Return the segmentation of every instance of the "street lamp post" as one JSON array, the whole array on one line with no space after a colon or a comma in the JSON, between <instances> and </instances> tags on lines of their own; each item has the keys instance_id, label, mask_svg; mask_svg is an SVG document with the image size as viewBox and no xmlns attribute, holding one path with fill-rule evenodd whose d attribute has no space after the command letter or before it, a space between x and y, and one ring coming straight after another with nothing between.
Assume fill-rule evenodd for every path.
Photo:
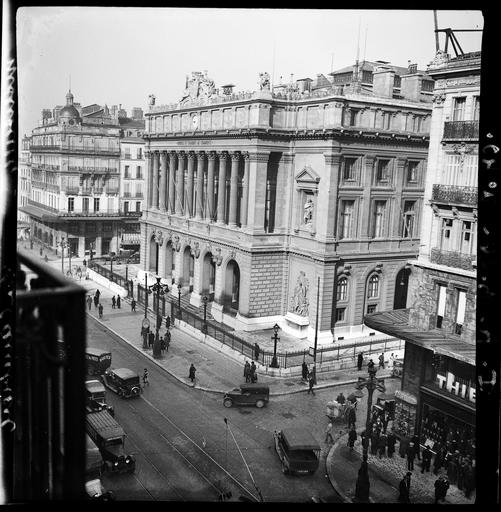
<instances>
[{"instance_id":1,"label":"street lamp post","mask_svg":"<svg viewBox=\"0 0 501 512\"><path fill-rule=\"evenodd\" d=\"M61 252L62 260L62 265L61 270L64 276L64 250L65 244L63 236L60 241Z\"/></svg>"},{"instance_id":2,"label":"street lamp post","mask_svg":"<svg viewBox=\"0 0 501 512\"><path fill-rule=\"evenodd\" d=\"M276 354L277 346L277 341L281 338L278 338L278 332L281 328L276 323L273 328L274 332L272 339L274 339L274 354L271 362L270 367L275 368L279 368L279 364L278 363Z\"/></svg>"},{"instance_id":3,"label":"street lamp post","mask_svg":"<svg viewBox=\"0 0 501 512\"><path fill-rule=\"evenodd\" d=\"M157 319L156 324L156 329L155 340L153 346L153 357L156 359L161 358L161 348L159 338L159 330L161 323L160 315L159 311L160 295L164 296L169 290L168 285L161 285L161 276L156 277L157 282L150 286L151 291L156 293L156 315Z\"/></svg>"},{"instance_id":4,"label":"street lamp post","mask_svg":"<svg viewBox=\"0 0 501 512\"><path fill-rule=\"evenodd\" d=\"M180 321L181 319L181 286L182 285L178 284L178 306L179 311L178 313Z\"/></svg>"},{"instance_id":5,"label":"street lamp post","mask_svg":"<svg viewBox=\"0 0 501 512\"><path fill-rule=\"evenodd\" d=\"M368 471L368 450L369 440L372 434L372 398L375 390L383 392L385 391L384 379L377 379L376 376L377 369L375 368L374 363L369 363L368 370L369 377L358 377L358 383L354 386L359 390L366 388L368 392L365 437L363 441L363 459L359 471L356 485L355 494L357 501L367 503L369 502L369 493L370 485Z\"/></svg>"},{"instance_id":6,"label":"street lamp post","mask_svg":"<svg viewBox=\"0 0 501 512\"><path fill-rule=\"evenodd\" d=\"M150 323L147 317L148 300L148 296L149 290L147 282L147 273L145 273L145 305L144 318L142 323L143 331L143 349L147 349L148 347L148 333L147 329L150 327Z\"/></svg>"},{"instance_id":7,"label":"street lamp post","mask_svg":"<svg viewBox=\"0 0 501 512\"><path fill-rule=\"evenodd\" d=\"M205 294L202 298L202 300L204 308L204 322L202 328L202 332L205 334L207 334L207 328L206 313L208 300L208 296L206 295Z\"/></svg>"}]
</instances>

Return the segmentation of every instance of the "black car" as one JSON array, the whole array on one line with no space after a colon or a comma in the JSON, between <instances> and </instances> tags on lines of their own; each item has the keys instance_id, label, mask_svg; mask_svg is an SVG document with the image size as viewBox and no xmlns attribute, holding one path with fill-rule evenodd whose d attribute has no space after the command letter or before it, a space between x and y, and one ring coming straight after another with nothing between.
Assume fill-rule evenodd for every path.
<instances>
[{"instance_id":1,"label":"black car","mask_svg":"<svg viewBox=\"0 0 501 512\"><path fill-rule=\"evenodd\" d=\"M119 395L124 398L135 397L140 395L142 391L140 383L140 378L138 374L126 368L119 368L117 369L110 369L106 370L105 374L101 376L104 385Z\"/></svg>"},{"instance_id":2,"label":"black car","mask_svg":"<svg viewBox=\"0 0 501 512\"><path fill-rule=\"evenodd\" d=\"M243 384L229 392L225 393L223 400L224 407L231 407L234 405L254 405L259 408L261 408L269 402L269 387L265 385L254 383L249 384Z\"/></svg>"}]
</instances>

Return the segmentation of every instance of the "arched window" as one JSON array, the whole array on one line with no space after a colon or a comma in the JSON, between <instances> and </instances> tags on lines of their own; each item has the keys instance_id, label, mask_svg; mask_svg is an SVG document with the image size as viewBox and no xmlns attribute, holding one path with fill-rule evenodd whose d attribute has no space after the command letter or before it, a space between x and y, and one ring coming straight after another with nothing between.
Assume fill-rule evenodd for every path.
<instances>
[{"instance_id":1,"label":"arched window","mask_svg":"<svg viewBox=\"0 0 501 512\"><path fill-rule=\"evenodd\" d=\"M346 277L342 277L338 279L337 290L337 301L343 301L347 299L347 279Z\"/></svg>"},{"instance_id":2,"label":"arched window","mask_svg":"<svg viewBox=\"0 0 501 512\"><path fill-rule=\"evenodd\" d=\"M372 298L377 298L379 295L379 283L380 281L379 276L374 274L370 278L368 284L368 291L367 296L369 299Z\"/></svg>"}]
</instances>

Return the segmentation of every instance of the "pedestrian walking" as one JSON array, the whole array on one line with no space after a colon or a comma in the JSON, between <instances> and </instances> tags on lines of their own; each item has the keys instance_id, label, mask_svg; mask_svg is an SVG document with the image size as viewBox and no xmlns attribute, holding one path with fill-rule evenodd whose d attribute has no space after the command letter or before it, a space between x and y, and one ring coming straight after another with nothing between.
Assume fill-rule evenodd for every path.
<instances>
[{"instance_id":1,"label":"pedestrian walking","mask_svg":"<svg viewBox=\"0 0 501 512\"><path fill-rule=\"evenodd\" d=\"M450 485L447 479L442 475L440 475L435 482L434 486L435 488L435 504L437 504L445 499L448 490Z\"/></svg>"},{"instance_id":2,"label":"pedestrian walking","mask_svg":"<svg viewBox=\"0 0 501 512\"><path fill-rule=\"evenodd\" d=\"M193 363L191 363L191 365L189 369L189 377L193 384L195 378L196 369Z\"/></svg>"},{"instance_id":3,"label":"pedestrian walking","mask_svg":"<svg viewBox=\"0 0 501 512\"><path fill-rule=\"evenodd\" d=\"M372 371L373 367L374 369L375 364L372 359L370 359L367 365L368 369L368 371Z\"/></svg>"},{"instance_id":4,"label":"pedestrian walking","mask_svg":"<svg viewBox=\"0 0 501 512\"><path fill-rule=\"evenodd\" d=\"M422 453L422 466L421 473L428 472L430 471L431 460L432 458L432 453L428 445L426 445L425 448Z\"/></svg>"},{"instance_id":5,"label":"pedestrian walking","mask_svg":"<svg viewBox=\"0 0 501 512\"><path fill-rule=\"evenodd\" d=\"M260 350L260 348L257 342L254 345L254 358L257 362L259 360Z\"/></svg>"},{"instance_id":6,"label":"pedestrian walking","mask_svg":"<svg viewBox=\"0 0 501 512\"><path fill-rule=\"evenodd\" d=\"M373 455L377 455L377 451L379 440L379 434L377 430L373 430L371 434L370 439L371 446L370 447L372 456Z\"/></svg>"},{"instance_id":7,"label":"pedestrian walking","mask_svg":"<svg viewBox=\"0 0 501 512\"><path fill-rule=\"evenodd\" d=\"M112 309L115 309L116 305L116 301L115 296L112 296L111 302L112 304Z\"/></svg>"},{"instance_id":8,"label":"pedestrian walking","mask_svg":"<svg viewBox=\"0 0 501 512\"><path fill-rule=\"evenodd\" d=\"M358 355L357 362L358 371L360 371L362 370L363 360L363 354L361 351Z\"/></svg>"},{"instance_id":9,"label":"pedestrian walking","mask_svg":"<svg viewBox=\"0 0 501 512\"><path fill-rule=\"evenodd\" d=\"M92 303L93 301L91 296L89 295L88 294L86 301L87 299L88 310L91 311Z\"/></svg>"},{"instance_id":10,"label":"pedestrian walking","mask_svg":"<svg viewBox=\"0 0 501 512\"><path fill-rule=\"evenodd\" d=\"M473 462L469 461L465 469L464 480L464 493L466 498L469 499L472 492L475 488L475 466Z\"/></svg>"},{"instance_id":11,"label":"pedestrian walking","mask_svg":"<svg viewBox=\"0 0 501 512\"><path fill-rule=\"evenodd\" d=\"M308 386L309 384L308 392L306 393L311 394L315 395L314 388L313 390L315 378L314 380L313 370L308 374Z\"/></svg>"},{"instance_id":12,"label":"pedestrian walking","mask_svg":"<svg viewBox=\"0 0 501 512\"><path fill-rule=\"evenodd\" d=\"M331 442L334 443L334 439L332 435L333 426L332 422L329 422L327 426L325 431L326 435L325 439L325 443Z\"/></svg>"},{"instance_id":13,"label":"pedestrian walking","mask_svg":"<svg viewBox=\"0 0 501 512\"><path fill-rule=\"evenodd\" d=\"M356 430L354 426L353 425L348 434L348 446L350 447L350 451L353 450L354 444L357 438L357 434Z\"/></svg>"},{"instance_id":14,"label":"pedestrian walking","mask_svg":"<svg viewBox=\"0 0 501 512\"><path fill-rule=\"evenodd\" d=\"M306 382L308 378L308 368L307 364L303 359L302 368L302 379Z\"/></svg>"},{"instance_id":15,"label":"pedestrian walking","mask_svg":"<svg viewBox=\"0 0 501 512\"><path fill-rule=\"evenodd\" d=\"M413 473L407 472L404 476L400 482L399 487L399 494L398 501L401 503L410 503L410 484L411 474Z\"/></svg>"},{"instance_id":16,"label":"pedestrian walking","mask_svg":"<svg viewBox=\"0 0 501 512\"><path fill-rule=\"evenodd\" d=\"M378 444L378 450L379 458L381 458L386 455L387 439L387 435L383 433L381 433L379 437Z\"/></svg>"},{"instance_id":17,"label":"pedestrian walking","mask_svg":"<svg viewBox=\"0 0 501 512\"><path fill-rule=\"evenodd\" d=\"M337 396L336 401L341 404L345 404L346 400L342 392Z\"/></svg>"},{"instance_id":18,"label":"pedestrian walking","mask_svg":"<svg viewBox=\"0 0 501 512\"><path fill-rule=\"evenodd\" d=\"M94 295L93 302L94 300L95 309L97 309L99 304L99 299L98 295Z\"/></svg>"},{"instance_id":19,"label":"pedestrian walking","mask_svg":"<svg viewBox=\"0 0 501 512\"><path fill-rule=\"evenodd\" d=\"M385 368L384 353L381 353L379 357L379 367L380 369L384 369Z\"/></svg>"},{"instance_id":20,"label":"pedestrian walking","mask_svg":"<svg viewBox=\"0 0 501 512\"><path fill-rule=\"evenodd\" d=\"M165 335L165 339L166 351L168 352L171 340L171 335L170 331L166 331Z\"/></svg>"},{"instance_id":21,"label":"pedestrian walking","mask_svg":"<svg viewBox=\"0 0 501 512\"><path fill-rule=\"evenodd\" d=\"M447 475L450 484L456 485L458 477L458 458L455 452L447 457L446 465Z\"/></svg>"},{"instance_id":22,"label":"pedestrian walking","mask_svg":"<svg viewBox=\"0 0 501 512\"><path fill-rule=\"evenodd\" d=\"M250 367L250 379L251 383L253 383L257 382L257 369L255 364L254 361L252 361Z\"/></svg>"},{"instance_id":23,"label":"pedestrian walking","mask_svg":"<svg viewBox=\"0 0 501 512\"><path fill-rule=\"evenodd\" d=\"M103 316L103 305L100 303L98 307L99 317L101 320Z\"/></svg>"},{"instance_id":24,"label":"pedestrian walking","mask_svg":"<svg viewBox=\"0 0 501 512\"><path fill-rule=\"evenodd\" d=\"M154 344L155 336L153 332L149 332L148 337L148 342L149 348L152 348Z\"/></svg>"},{"instance_id":25,"label":"pedestrian walking","mask_svg":"<svg viewBox=\"0 0 501 512\"><path fill-rule=\"evenodd\" d=\"M148 371L145 367L144 369L143 374L143 384L144 386L148 385L149 387Z\"/></svg>"},{"instance_id":26,"label":"pedestrian walking","mask_svg":"<svg viewBox=\"0 0 501 512\"><path fill-rule=\"evenodd\" d=\"M161 351L164 351L166 347L166 344L163 336L161 336L159 340L160 344Z\"/></svg>"},{"instance_id":27,"label":"pedestrian walking","mask_svg":"<svg viewBox=\"0 0 501 512\"><path fill-rule=\"evenodd\" d=\"M389 458L392 458L395 451L396 437L396 436L393 430L388 434L387 439L387 453Z\"/></svg>"},{"instance_id":28,"label":"pedestrian walking","mask_svg":"<svg viewBox=\"0 0 501 512\"><path fill-rule=\"evenodd\" d=\"M414 469L414 461L416 454L414 443L410 442L406 451L407 463L407 467L408 471L413 471Z\"/></svg>"},{"instance_id":29,"label":"pedestrian walking","mask_svg":"<svg viewBox=\"0 0 501 512\"><path fill-rule=\"evenodd\" d=\"M121 307L121 298L118 294L117 296L116 303L117 308L120 309Z\"/></svg>"},{"instance_id":30,"label":"pedestrian walking","mask_svg":"<svg viewBox=\"0 0 501 512\"><path fill-rule=\"evenodd\" d=\"M414 445L414 446L416 457L419 461L421 461L420 448L419 436L415 434L415 435L412 436L411 441Z\"/></svg>"},{"instance_id":31,"label":"pedestrian walking","mask_svg":"<svg viewBox=\"0 0 501 512\"><path fill-rule=\"evenodd\" d=\"M166 318L165 317L165 321L166 329L168 330L170 329L171 321L170 317L168 314Z\"/></svg>"},{"instance_id":32,"label":"pedestrian walking","mask_svg":"<svg viewBox=\"0 0 501 512\"><path fill-rule=\"evenodd\" d=\"M351 405L348 409L347 414L347 420L348 428L355 428L356 424L356 416L355 407Z\"/></svg>"},{"instance_id":33,"label":"pedestrian walking","mask_svg":"<svg viewBox=\"0 0 501 512\"><path fill-rule=\"evenodd\" d=\"M85 258L84 257L83 262L84 267L88 266L87 265L87 262Z\"/></svg>"},{"instance_id":34,"label":"pedestrian walking","mask_svg":"<svg viewBox=\"0 0 501 512\"><path fill-rule=\"evenodd\" d=\"M407 449L409 445L410 441L410 437L408 436L404 436L400 439L399 448L399 454L402 458L406 458Z\"/></svg>"},{"instance_id":35,"label":"pedestrian walking","mask_svg":"<svg viewBox=\"0 0 501 512\"><path fill-rule=\"evenodd\" d=\"M133 298L131 301L131 310L132 312L136 312L136 300Z\"/></svg>"},{"instance_id":36,"label":"pedestrian walking","mask_svg":"<svg viewBox=\"0 0 501 512\"><path fill-rule=\"evenodd\" d=\"M99 289L96 289L95 295L96 295L99 300L101 293Z\"/></svg>"},{"instance_id":37,"label":"pedestrian walking","mask_svg":"<svg viewBox=\"0 0 501 512\"><path fill-rule=\"evenodd\" d=\"M392 369L393 369L395 362L395 358L394 353L391 353L390 357L389 358L389 368Z\"/></svg>"},{"instance_id":38,"label":"pedestrian walking","mask_svg":"<svg viewBox=\"0 0 501 512\"><path fill-rule=\"evenodd\" d=\"M250 372L251 368L249 363L246 359L244 366L244 375L245 381L247 384L250 380Z\"/></svg>"}]
</instances>

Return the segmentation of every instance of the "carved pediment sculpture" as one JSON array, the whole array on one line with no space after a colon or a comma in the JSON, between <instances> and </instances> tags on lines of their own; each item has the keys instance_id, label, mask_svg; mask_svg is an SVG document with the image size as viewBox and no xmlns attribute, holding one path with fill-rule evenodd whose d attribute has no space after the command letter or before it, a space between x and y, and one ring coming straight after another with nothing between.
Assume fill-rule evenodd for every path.
<instances>
[{"instance_id":1,"label":"carved pediment sculpture","mask_svg":"<svg viewBox=\"0 0 501 512\"><path fill-rule=\"evenodd\" d=\"M309 284L308 280L304 271L300 271L297 279L296 284L293 295L290 299L289 304L289 311L298 315L307 317L309 313Z\"/></svg>"},{"instance_id":2,"label":"carved pediment sculpture","mask_svg":"<svg viewBox=\"0 0 501 512\"><path fill-rule=\"evenodd\" d=\"M192 72L191 79L187 74L186 81L185 90L179 104L186 104L198 100L206 100L216 95L216 90L214 81L207 76L207 70L203 73L199 72Z\"/></svg>"},{"instance_id":3,"label":"carved pediment sculpture","mask_svg":"<svg viewBox=\"0 0 501 512\"><path fill-rule=\"evenodd\" d=\"M259 82L260 90L270 90L270 75L266 72L264 72L259 74Z\"/></svg>"}]
</instances>

